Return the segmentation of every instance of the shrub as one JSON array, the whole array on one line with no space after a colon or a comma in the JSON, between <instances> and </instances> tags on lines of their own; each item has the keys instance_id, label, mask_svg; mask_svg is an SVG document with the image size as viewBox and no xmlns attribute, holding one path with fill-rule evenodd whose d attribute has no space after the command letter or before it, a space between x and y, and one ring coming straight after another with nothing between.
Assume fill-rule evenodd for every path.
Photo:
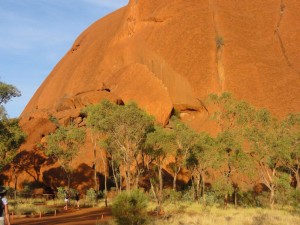
<instances>
[{"instance_id":1,"label":"shrub","mask_svg":"<svg viewBox=\"0 0 300 225\"><path fill-rule=\"evenodd\" d=\"M87 202L92 203L93 206L95 204L97 199L97 195L96 191L92 188L88 189L90 190L87 190L86 194L86 198Z\"/></svg>"},{"instance_id":2,"label":"shrub","mask_svg":"<svg viewBox=\"0 0 300 225\"><path fill-rule=\"evenodd\" d=\"M216 42L217 49L222 48L220 47L224 46L224 40L222 36L217 36L215 40Z\"/></svg>"},{"instance_id":3,"label":"shrub","mask_svg":"<svg viewBox=\"0 0 300 225\"><path fill-rule=\"evenodd\" d=\"M147 222L147 207L148 201L146 196L145 193L140 190L132 190L134 191L120 193L114 200L112 204L112 211L113 215L116 219L117 224L122 225L139 225L146 224Z\"/></svg>"},{"instance_id":4,"label":"shrub","mask_svg":"<svg viewBox=\"0 0 300 225\"><path fill-rule=\"evenodd\" d=\"M178 201L180 201L182 197L182 193L178 191L176 191L172 189L164 189L163 191L163 195L166 196L166 200L172 203Z\"/></svg>"},{"instance_id":5,"label":"shrub","mask_svg":"<svg viewBox=\"0 0 300 225\"><path fill-rule=\"evenodd\" d=\"M61 200L64 200L65 196L65 188L63 187L58 187L57 190L57 198Z\"/></svg>"}]
</instances>

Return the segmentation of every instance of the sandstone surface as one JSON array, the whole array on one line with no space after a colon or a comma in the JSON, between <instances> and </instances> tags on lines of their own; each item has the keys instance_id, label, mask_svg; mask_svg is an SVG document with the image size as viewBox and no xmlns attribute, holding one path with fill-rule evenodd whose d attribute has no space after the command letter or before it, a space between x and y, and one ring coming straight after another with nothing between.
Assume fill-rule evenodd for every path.
<instances>
[{"instance_id":1,"label":"sandstone surface","mask_svg":"<svg viewBox=\"0 0 300 225\"><path fill-rule=\"evenodd\" d=\"M95 22L80 35L71 48L56 66L36 92L21 115L21 124L32 138L22 147L30 150L37 142L37 133L40 138L53 130L53 124L49 125L45 120L52 116L57 117L59 124L67 124L71 120L84 127L84 119L80 114L80 109L86 105L96 103L103 99L108 99L117 103L135 101L150 114L154 115L158 122L166 125L174 107L181 112L183 120L198 130L205 129L212 131L212 127L208 123L208 113L203 101L208 94L213 93L231 92L237 98L246 100L255 106L268 108L276 116L282 117L289 113L300 112L300 106L300 0L246 0L242 1L232 0L130 0L127 6L120 9Z\"/></svg>"}]
</instances>

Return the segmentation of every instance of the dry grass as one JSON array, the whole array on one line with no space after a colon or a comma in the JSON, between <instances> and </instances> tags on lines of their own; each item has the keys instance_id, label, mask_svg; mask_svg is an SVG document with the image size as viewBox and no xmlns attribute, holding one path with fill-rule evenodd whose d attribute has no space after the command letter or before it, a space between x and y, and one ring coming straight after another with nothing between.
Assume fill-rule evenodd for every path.
<instances>
[{"instance_id":1,"label":"dry grass","mask_svg":"<svg viewBox=\"0 0 300 225\"><path fill-rule=\"evenodd\" d=\"M207 207L206 209L202 208L199 204L182 204L166 205L164 209L166 214L151 224L156 225L300 225L300 215L291 213L287 211L281 210L275 210L255 208L230 208L224 209L216 207Z\"/></svg>"}]
</instances>

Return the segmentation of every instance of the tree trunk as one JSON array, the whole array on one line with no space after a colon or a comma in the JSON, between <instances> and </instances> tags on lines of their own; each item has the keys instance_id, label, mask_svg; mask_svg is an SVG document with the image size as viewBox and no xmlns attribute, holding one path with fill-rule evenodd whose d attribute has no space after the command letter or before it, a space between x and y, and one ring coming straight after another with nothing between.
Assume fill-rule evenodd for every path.
<instances>
[{"instance_id":1,"label":"tree trunk","mask_svg":"<svg viewBox=\"0 0 300 225\"><path fill-rule=\"evenodd\" d=\"M228 193L226 193L224 197L224 207L227 208L228 202Z\"/></svg>"},{"instance_id":2,"label":"tree trunk","mask_svg":"<svg viewBox=\"0 0 300 225\"><path fill-rule=\"evenodd\" d=\"M134 188L137 189L138 189L139 185L140 173L142 172L138 169L137 168L136 174Z\"/></svg>"},{"instance_id":3,"label":"tree trunk","mask_svg":"<svg viewBox=\"0 0 300 225\"><path fill-rule=\"evenodd\" d=\"M157 212L156 210L157 216L159 214L160 206L159 197L157 192L158 192L154 186L152 182L152 180L150 177L150 181L151 189L155 199L156 199L157 205Z\"/></svg>"},{"instance_id":4,"label":"tree trunk","mask_svg":"<svg viewBox=\"0 0 300 225\"><path fill-rule=\"evenodd\" d=\"M236 209L238 205L237 202L238 204L237 198L237 194L238 190L236 187L234 190L234 197L235 203L235 207Z\"/></svg>"},{"instance_id":5,"label":"tree trunk","mask_svg":"<svg viewBox=\"0 0 300 225\"><path fill-rule=\"evenodd\" d=\"M71 176L71 174L69 173L67 173L67 178L68 182L67 187L68 185L68 190L70 190Z\"/></svg>"},{"instance_id":6,"label":"tree trunk","mask_svg":"<svg viewBox=\"0 0 300 225\"><path fill-rule=\"evenodd\" d=\"M15 167L13 167L14 181L14 198L16 201L17 195L17 183L18 179L17 181L17 176Z\"/></svg>"},{"instance_id":7,"label":"tree trunk","mask_svg":"<svg viewBox=\"0 0 300 225\"><path fill-rule=\"evenodd\" d=\"M175 171L173 181L173 190L176 191L177 187L176 183L177 181L177 174Z\"/></svg>"},{"instance_id":8,"label":"tree trunk","mask_svg":"<svg viewBox=\"0 0 300 225\"><path fill-rule=\"evenodd\" d=\"M198 203L200 203L201 195L201 182L204 182L200 179L202 179L200 174L197 175L196 184L196 194Z\"/></svg>"},{"instance_id":9,"label":"tree trunk","mask_svg":"<svg viewBox=\"0 0 300 225\"><path fill-rule=\"evenodd\" d=\"M131 190L131 178L130 169L130 165L127 161L126 163L127 164L126 167L125 175L126 179L126 190L129 191Z\"/></svg>"},{"instance_id":10,"label":"tree trunk","mask_svg":"<svg viewBox=\"0 0 300 225\"><path fill-rule=\"evenodd\" d=\"M158 197L159 201L159 208L160 212L162 211L162 207L163 195L163 182L162 171L162 167L160 164L159 168L159 172L158 170L159 174L159 199Z\"/></svg>"},{"instance_id":11,"label":"tree trunk","mask_svg":"<svg viewBox=\"0 0 300 225\"><path fill-rule=\"evenodd\" d=\"M197 201L196 184L195 186L195 178L192 174L191 180L192 184L192 189L193 193L192 191L193 198L193 201Z\"/></svg>"},{"instance_id":12,"label":"tree trunk","mask_svg":"<svg viewBox=\"0 0 300 225\"><path fill-rule=\"evenodd\" d=\"M299 173L297 173L299 174L295 173L295 177L297 184L296 185L296 189L299 190L300 190L300 178ZM298 172L298 171L297 170L297 172Z\"/></svg>"},{"instance_id":13,"label":"tree trunk","mask_svg":"<svg viewBox=\"0 0 300 225\"><path fill-rule=\"evenodd\" d=\"M122 190L122 179L121 172L120 172L119 181L119 192L123 191ZM121 171L120 167L119 170L119 171Z\"/></svg>"},{"instance_id":14,"label":"tree trunk","mask_svg":"<svg viewBox=\"0 0 300 225\"><path fill-rule=\"evenodd\" d=\"M104 189L105 205L107 208L107 190L108 192L107 187L107 176L108 170L107 161L107 157L105 153L105 156L103 156L102 151L100 153L103 166L105 167L103 168L104 174Z\"/></svg>"},{"instance_id":15,"label":"tree trunk","mask_svg":"<svg viewBox=\"0 0 300 225\"><path fill-rule=\"evenodd\" d=\"M119 191L119 187L118 182L119 182L117 178L114 164L113 159L113 157L111 157L111 163L112 171L115 183L116 186L116 190Z\"/></svg>"},{"instance_id":16,"label":"tree trunk","mask_svg":"<svg viewBox=\"0 0 300 225\"><path fill-rule=\"evenodd\" d=\"M92 144L94 141L93 153L94 159L93 168L94 172L93 170L94 174L94 187L96 192L98 193L99 189L98 181L97 176L97 155L96 146L96 142L93 138L92 136Z\"/></svg>"},{"instance_id":17,"label":"tree trunk","mask_svg":"<svg viewBox=\"0 0 300 225\"><path fill-rule=\"evenodd\" d=\"M270 194L270 205L271 209L274 209L275 197L275 188L273 187L269 190L271 191Z\"/></svg>"},{"instance_id":18,"label":"tree trunk","mask_svg":"<svg viewBox=\"0 0 300 225\"><path fill-rule=\"evenodd\" d=\"M107 175L105 171L105 181L104 185L105 187L105 191L104 195L105 197L105 206L107 207L108 206L107 199L108 190L107 189Z\"/></svg>"},{"instance_id":19,"label":"tree trunk","mask_svg":"<svg viewBox=\"0 0 300 225\"><path fill-rule=\"evenodd\" d=\"M205 180L203 175L201 175L202 179L202 192L203 206L206 207L206 199L205 184Z\"/></svg>"}]
</instances>

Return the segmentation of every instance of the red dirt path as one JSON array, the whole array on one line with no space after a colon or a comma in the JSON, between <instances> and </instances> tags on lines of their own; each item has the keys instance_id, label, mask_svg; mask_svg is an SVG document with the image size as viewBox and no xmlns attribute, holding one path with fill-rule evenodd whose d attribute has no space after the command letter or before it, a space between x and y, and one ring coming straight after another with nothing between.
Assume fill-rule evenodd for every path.
<instances>
[{"instance_id":1,"label":"red dirt path","mask_svg":"<svg viewBox=\"0 0 300 225\"><path fill-rule=\"evenodd\" d=\"M15 219L10 223L13 225L43 225L47 224L64 225L95 225L97 221L102 222L106 222L110 219L112 218L111 213L109 209L101 208L89 208L87 209L82 209L65 213L61 213L56 216L48 216L40 218L21 218ZM102 216L103 214L103 218L102 220Z\"/></svg>"}]
</instances>

